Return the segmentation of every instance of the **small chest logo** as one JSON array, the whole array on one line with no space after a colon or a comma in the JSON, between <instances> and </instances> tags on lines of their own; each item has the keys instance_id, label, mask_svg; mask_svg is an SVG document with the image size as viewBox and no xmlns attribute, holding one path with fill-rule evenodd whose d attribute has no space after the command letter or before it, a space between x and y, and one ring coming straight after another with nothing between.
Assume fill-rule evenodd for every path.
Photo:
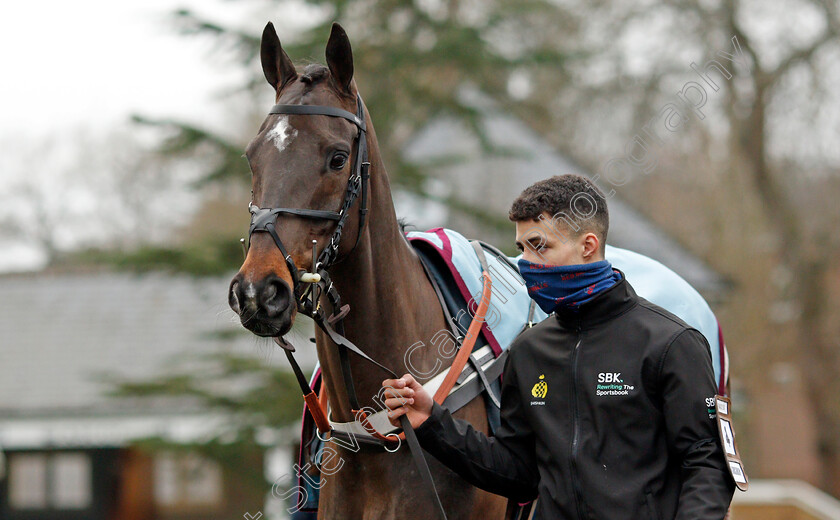
<instances>
[{"instance_id":1,"label":"small chest logo","mask_svg":"<svg viewBox=\"0 0 840 520\"><path fill-rule=\"evenodd\" d=\"M617 396L628 395L635 390L634 385L626 384L620 372L603 372L598 374L596 389L596 396Z\"/></svg>"},{"instance_id":2,"label":"small chest logo","mask_svg":"<svg viewBox=\"0 0 840 520\"><path fill-rule=\"evenodd\" d=\"M539 376L539 380L532 388L531 392L533 397L538 398L545 398L547 394L548 388L547 382L544 380L545 376L544 374Z\"/></svg>"},{"instance_id":3,"label":"small chest logo","mask_svg":"<svg viewBox=\"0 0 840 520\"><path fill-rule=\"evenodd\" d=\"M598 383L624 383L620 378L621 372L617 373L599 373L598 378Z\"/></svg>"}]
</instances>

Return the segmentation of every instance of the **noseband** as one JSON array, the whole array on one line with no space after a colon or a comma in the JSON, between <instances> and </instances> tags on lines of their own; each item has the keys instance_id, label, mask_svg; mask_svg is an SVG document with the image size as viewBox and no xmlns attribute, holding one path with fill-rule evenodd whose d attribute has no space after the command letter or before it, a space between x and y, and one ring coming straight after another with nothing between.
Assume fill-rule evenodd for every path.
<instances>
[{"instance_id":1,"label":"noseband","mask_svg":"<svg viewBox=\"0 0 840 520\"><path fill-rule=\"evenodd\" d=\"M299 105L277 104L270 109L269 114L307 115L319 115L342 118L351 122L359 129L354 141L356 152L351 165L351 171L343 201L338 212L300 208L259 208L251 202L249 206L251 217L248 238L249 246L253 233L258 232L268 232L283 255L293 281L293 292L299 311L310 316L317 304L317 298L306 299L311 290L305 289L302 284L316 282L328 276L325 269L339 261L338 251L343 229L353 203L360 197L358 232L351 253L360 240L368 210L367 203L369 168L364 107L361 97L357 95L357 114L334 107L319 105ZM327 245L316 258L316 247L313 240L313 260L312 271L308 273L304 270L297 267L276 231L276 219L281 214L290 214L305 218L337 221L336 227Z\"/></svg>"}]
</instances>

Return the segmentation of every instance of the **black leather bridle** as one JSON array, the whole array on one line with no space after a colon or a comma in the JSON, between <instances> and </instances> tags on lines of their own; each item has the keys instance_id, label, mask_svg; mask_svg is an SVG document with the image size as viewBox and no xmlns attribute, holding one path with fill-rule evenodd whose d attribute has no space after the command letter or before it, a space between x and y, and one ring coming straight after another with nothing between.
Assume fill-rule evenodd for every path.
<instances>
[{"instance_id":1,"label":"black leather bridle","mask_svg":"<svg viewBox=\"0 0 840 520\"><path fill-rule=\"evenodd\" d=\"M352 204L360 197L358 233L352 251L359 242L364 227L367 211L367 199L370 164L368 160L364 106L360 96L357 96L357 114L334 107L317 105L299 105L277 104L270 109L269 114L307 115L320 115L343 118L354 124L359 129L354 141L356 152L351 165L351 172L341 207L338 212L300 208L260 208L253 204L249 204L251 219L248 238L249 245L254 232L268 232L283 255L294 284L293 291L299 311L309 315L315 308L308 305L316 302L307 302L302 289L299 270L276 231L275 223L279 214L290 214L312 219L333 220L337 221L336 227L327 245L315 259L313 245L313 273L324 271L336 262L343 228L349 215Z\"/></svg>"},{"instance_id":2,"label":"black leather bridle","mask_svg":"<svg viewBox=\"0 0 840 520\"><path fill-rule=\"evenodd\" d=\"M269 234L283 255L293 281L292 290L298 311L312 318L316 325L323 330L338 347L341 368L351 410L356 411L360 409L352 378L348 356L348 349L381 368L393 378L399 377L395 372L370 357L344 336L343 319L349 311L349 304L341 305L341 299L330 278L327 268L338 262L338 251L343 228L350 212L350 207L360 196L358 233L350 254L358 244L363 231L368 210L367 203L370 164L368 158L364 107L361 97L357 95L357 110L356 114L334 107L319 105L301 105L275 104L268 114L308 115L320 115L343 118L354 124L358 130L354 143L356 147L344 199L338 212L300 208L260 208L250 203L251 220L248 237L248 248L254 232L265 232ZM276 231L276 219L281 214L290 214L305 218L333 220L337 221L336 227L327 245L313 262L312 271L304 273L305 281ZM446 515L418 441L407 416L403 415L400 420L411 454L423 480L434 498L441 517L446 520ZM273 340L283 348L294 372L304 396L314 393L292 353L296 349L279 335ZM327 317L318 303L322 292L326 294L334 313ZM313 260L316 251L313 240Z\"/></svg>"}]
</instances>

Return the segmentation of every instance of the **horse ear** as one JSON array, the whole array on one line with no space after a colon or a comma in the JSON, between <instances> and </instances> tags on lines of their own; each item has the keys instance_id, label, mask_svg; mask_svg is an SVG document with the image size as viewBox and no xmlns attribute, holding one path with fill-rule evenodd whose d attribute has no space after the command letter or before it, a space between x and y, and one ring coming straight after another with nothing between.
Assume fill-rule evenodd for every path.
<instances>
[{"instance_id":1,"label":"horse ear","mask_svg":"<svg viewBox=\"0 0 840 520\"><path fill-rule=\"evenodd\" d=\"M288 56L282 48L275 29L272 23L268 22L263 32L261 42L261 61L264 74L267 80L278 92L290 81L297 77L297 73L293 64Z\"/></svg>"},{"instance_id":2,"label":"horse ear","mask_svg":"<svg viewBox=\"0 0 840 520\"><path fill-rule=\"evenodd\" d=\"M326 56L327 62L331 75L338 87L347 93L351 93L350 85L353 78L354 69L351 45L344 29L337 23L333 23L331 32L326 49Z\"/></svg>"}]
</instances>

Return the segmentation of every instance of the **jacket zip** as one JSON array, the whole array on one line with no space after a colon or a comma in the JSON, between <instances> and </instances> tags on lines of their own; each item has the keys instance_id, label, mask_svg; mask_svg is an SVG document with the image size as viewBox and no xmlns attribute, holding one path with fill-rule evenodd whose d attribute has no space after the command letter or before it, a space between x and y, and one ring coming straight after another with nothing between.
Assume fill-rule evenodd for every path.
<instances>
[{"instance_id":1,"label":"jacket zip","mask_svg":"<svg viewBox=\"0 0 840 520\"><path fill-rule=\"evenodd\" d=\"M578 337L572 355L572 375L571 380L574 416L573 435L571 446L570 462L572 483L575 496L575 500L577 515L580 520L585 520L581 507L583 500L581 487L578 479L577 464L577 455L579 439L579 422L580 416L578 404L577 375L577 360L578 352L581 341L581 330L579 324L576 329Z\"/></svg>"}]
</instances>

